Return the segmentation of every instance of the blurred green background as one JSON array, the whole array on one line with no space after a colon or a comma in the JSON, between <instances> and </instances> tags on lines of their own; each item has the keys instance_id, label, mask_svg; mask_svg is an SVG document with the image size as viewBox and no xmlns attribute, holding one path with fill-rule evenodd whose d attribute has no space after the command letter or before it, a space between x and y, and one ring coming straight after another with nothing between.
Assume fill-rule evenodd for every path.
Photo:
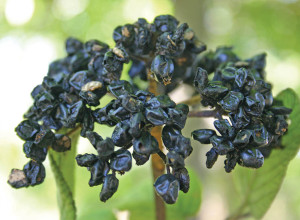
<instances>
[{"instance_id":1,"label":"blurred green background","mask_svg":"<svg viewBox=\"0 0 300 220\"><path fill-rule=\"evenodd\" d=\"M133 22L143 16L150 22L159 14L173 14L182 22L186 22L196 31L198 38L207 44L209 49L214 49L220 45L233 45L240 57L246 58L261 52L267 52L267 78L273 85L275 95L284 88L291 87L300 93L300 2L295 0L187 0L32 0L0 0L0 69L1 79L0 94L1 98L0 119L0 219L58 219L55 183L46 160L47 177L44 183L37 187L20 190L15 190L9 187L6 181L11 168L16 167L21 168L27 161L22 152L22 141L17 138L14 129L22 119L22 115L32 103L30 93L33 87L41 82L47 72L48 64L55 59L64 56L64 41L69 36L77 37L84 41L94 38L104 41L113 46L112 33L115 26ZM100 191L99 187L90 188L88 184L89 174L84 168L76 168L76 197L79 219L125 219L129 217L137 219L146 218L141 210L150 209L149 219L153 218L152 188L150 167L134 167L132 171L120 178L120 188L113 198L104 204L99 201L98 195ZM181 195L183 200L201 202L193 198L201 196L199 185L199 178L202 185L202 206L196 213L197 204L187 203L176 206L198 214L188 219L226 219L235 201L232 174L226 174L223 169L223 160L220 158L212 170L205 169L205 153L209 148L193 141L194 152L187 162L192 172L193 183L190 195ZM300 219L300 191L298 187L300 180L300 157L298 156L291 163L285 180L278 195L264 219ZM194 119L188 121L183 135L189 136L191 131L197 128L211 126L212 120ZM86 140L80 140L79 153L92 151ZM97 127L103 137L109 136L112 130L104 127Z\"/></svg>"}]
</instances>

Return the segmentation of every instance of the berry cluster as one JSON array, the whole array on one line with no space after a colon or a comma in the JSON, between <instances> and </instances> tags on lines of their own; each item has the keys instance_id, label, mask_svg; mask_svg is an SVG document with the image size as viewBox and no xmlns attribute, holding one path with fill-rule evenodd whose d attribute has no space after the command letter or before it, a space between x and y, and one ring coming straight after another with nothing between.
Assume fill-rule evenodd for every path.
<instances>
[{"instance_id":1,"label":"berry cluster","mask_svg":"<svg viewBox=\"0 0 300 220\"><path fill-rule=\"evenodd\" d=\"M130 77L134 79L138 77L143 80L147 80L147 68L151 67L151 71L156 79L158 81L166 85L160 90L164 90L167 93L174 89L179 83L186 82L193 82L194 74L192 71L192 66L198 54L206 50L206 45L199 41L195 35L194 31L185 23L179 25L179 21L171 15L162 15L155 18L152 24L149 24L146 20L141 18L134 24L127 24L123 26L119 26L114 30L113 37L117 45L124 47L130 56L132 61L132 64L129 73Z\"/></svg>"},{"instance_id":2,"label":"berry cluster","mask_svg":"<svg viewBox=\"0 0 300 220\"><path fill-rule=\"evenodd\" d=\"M198 67L195 78L194 84L202 98L202 105L207 106L214 107L218 114L219 119L214 121L214 125L220 136L216 134L215 130L207 129L201 129L193 131L192 135L194 139L203 144L212 144L213 146L207 154L206 166L210 168L214 165L219 155L226 155L225 166L226 172L231 172L237 163L243 166L253 168L258 168L262 166L264 162L264 158L270 154L271 149L277 146L281 137L287 130L288 124L286 120L292 110L273 100L270 84L264 80L265 54L260 54L250 59L244 61L240 59L232 52L232 48L222 47L213 52L207 53L200 58L197 63ZM208 77L208 73L214 73L213 79L209 81ZM229 116L230 121L222 118L222 115Z\"/></svg>"},{"instance_id":3,"label":"berry cluster","mask_svg":"<svg viewBox=\"0 0 300 220\"><path fill-rule=\"evenodd\" d=\"M99 155L90 154L78 155L76 159L79 166L87 167L91 173L90 186L100 185L104 182L100 196L100 201L105 201L112 196L117 189L118 185L118 180L115 176L116 172L123 174L131 169L132 165L132 156L137 165L144 165L149 159L150 155L156 153L160 155L167 165L173 168L184 168L184 160L192 151L189 139L182 136L179 131L184 127L189 109L187 105L181 104L176 105L167 95L160 95L156 96L146 91L135 89L131 84L126 81L119 80L108 85L108 91L116 97L103 108L97 108L91 112L93 117L97 123L115 127L111 137L104 139L95 132L91 131L86 132L86 136L97 151ZM170 140L166 146L169 151L166 156L159 148L158 142L151 134L151 129L155 126L162 126L179 129L178 131L172 138L177 141L175 146ZM108 177L112 182L113 186L104 183ZM164 200L169 203L175 203L177 196L172 200ZM128 149L133 146L132 154ZM110 169L113 173L109 175ZM115 150L115 146L120 149ZM179 176L178 180L181 180Z\"/></svg>"},{"instance_id":4,"label":"berry cluster","mask_svg":"<svg viewBox=\"0 0 300 220\"><path fill-rule=\"evenodd\" d=\"M97 40L91 40L84 43L74 38L67 39L66 44L67 57L57 60L50 64L47 76L43 80L42 84L35 87L31 94L34 101L32 106L24 116L26 120L22 121L16 129L17 134L24 140L24 154L32 160L21 170L13 169L9 179L9 184L16 188L32 186L42 183L45 177L45 169L42 164L50 148L58 152L70 151L71 141L67 134L59 134L54 132L63 129L73 129L81 128L81 136L87 138L98 154L85 154L76 156L76 161L79 166L87 167L91 174L89 185L94 186L103 184L100 196L100 201L106 201L116 192L119 182L115 173L123 174L132 168L132 156L138 165L144 165L149 159L150 155L155 153L159 155L166 165L168 174L158 178L155 184L157 191L167 203L175 203L180 189L186 193L189 188L189 177L183 160L192 153L191 141L182 135L180 131L184 128L189 109L187 105L174 103L167 95L154 96L150 91L140 90L138 85L120 79L124 63L132 62L129 74L133 79L136 75L145 80L152 77L167 85L176 81L176 69L181 68L177 74L177 78L182 80L181 71L190 68L197 54L204 50L205 46L197 40L192 30L185 23L178 26L179 22L171 15L163 15L155 18L154 22L150 24L144 19L140 19L135 23L118 27L114 30L113 37L116 43L115 47L110 49L108 45ZM94 123L115 126L111 138L103 139L98 133L94 132ZM169 152L165 154L159 147L159 141L151 135L151 129L156 126L164 126L162 138L166 148ZM112 101L102 108L98 108L101 98L107 94L116 97ZM132 153L128 150L133 146ZM168 187L161 188L167 183ZM153 75L149 74L151 68Z\"/></svg>"},{"instance_id":5,"label":"berry cluster","mask_svg":"<svg viewBox=\"0 0 300 220\"><path fill-rule=\"evenodd\" d=\"M45 177L45 169L43 163L49 150L64 152L70 150L71 146L70 132L81 128L80 135L88 139L97 153L77 155L76 160L79 166L86 167L91 174L89 186L102 185L100 200L105 202L117 191L119 183L116 174L123 174L132 168L132 157L138 165L144 165L149 159L151 154L158 154L166 166L167 173L157 178L154 184L156 191L166 203L172 204L176 202L180 189L185 193L189 190L189 177L184 160L191 154L193 149L189 138L184 137L181 133L189 113L189 107L184 104L177 104L169 98L168 93L182 83L193 84L201 95L203 105L214 107L220 118L214 123L221 136L216 135L215 130L201 129L193 132L193 138L205 144L212 143L213 147L207 154L207 167L211 168L219 155L226 155L225 167L227 172L231 171L237 162L244 166L258 168L263 164L263 157L280 139L287 129L286 117L292 110L273 104L271 85L264 81L265 55L260 55L245 61L240 60L228 47L218 48L216 52L207 53L197 59L197 55L206 49L186 23L180 24L172 15L162 15L155 18L153 23L149 23L144 19L138 19L136 23L117 27L114 31L113 38L116 44L112 49L106 44L97 40L91 40L84 43L74 38L67 39L66 44L67 56L50 64L48 72L41 85L36 86L31 93L34 103L24 116L25 120L20 123L16 129L18 136L25 141L23 149L26 156L32 160L24 166L23 170L13 169L7 183L16 188L32 186L42 183ZM94 129L94 123L115 127L112 136L104 139ZM131 82L120 80L124 64L131 62L129 73ZM148 91L142 89L135 82L137 78L150 81ZM115 97L106 106L99 108L101 97L108 95ZM158 126L162 126L161 138L152 136L151 130ZM160 95L154 96L153 85L157 85L155 79L158 83ZM221 119L222 115L230 115L231 125L227 119ZM215 72L212 80L208 81L208 74ZM159 145L162 141L165 149Z\"/></svg>"}]
</instances>

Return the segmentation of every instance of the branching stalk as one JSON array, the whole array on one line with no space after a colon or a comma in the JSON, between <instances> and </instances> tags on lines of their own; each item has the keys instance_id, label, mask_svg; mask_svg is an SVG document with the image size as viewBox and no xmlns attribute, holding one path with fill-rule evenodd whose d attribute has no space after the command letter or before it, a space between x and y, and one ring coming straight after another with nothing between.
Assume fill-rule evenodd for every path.
<instances>
[{"instance_id":1,"label":"branching stalk","mask_svg":"<svg viewBox=\"0 0 300 220\"><path fill-rule=\"evenodd\" d=\"M214 110L205 110L203 111L192 111L188 113L188 117L212 117L216 118L218 116L218 112Z\"/></svg>"},{"instance_id":2,"label":"branching stalk","mask_svg":"<svg viewBox=\"0 0 300 220\"><path fill-rule=\"evenodd\" d=\"M198 104L200 104L200 102L202 99L200 95L196 95L194 96L189 99L178 103L179 104L185 104L190 106Z\"/></svg>"}]
</instances>

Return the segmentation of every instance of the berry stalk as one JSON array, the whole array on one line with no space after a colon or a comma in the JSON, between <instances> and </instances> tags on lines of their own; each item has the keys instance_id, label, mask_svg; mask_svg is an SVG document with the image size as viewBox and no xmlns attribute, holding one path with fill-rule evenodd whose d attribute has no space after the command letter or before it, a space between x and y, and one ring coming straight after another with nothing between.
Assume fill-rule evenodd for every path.
<instances>
[{"instance_id":1,"label":"berry stalk","mask_svg":"<svg viewBox=\"0 0 300 220\"><path fill-rule=\"evenodd\" d=\"M160 176L164 174L165 166L164 162L158 154L152 154L151 159L151 164L153 176L154 181ZM155 199L155 203L156 219L158 220L162 220L166 219L166 215L165 204L163 200L154 190ZM159 145L159 149L162 151L163 150L162 135L161 137L162 128L161 126L157 126L153 128L152 127L151 134L157 140ZM153 93L154 95L158 95L157 84L157 83L153 77L152 78L151 72L152 71L148 70L149 90L149 92Z\"/></svg>"}]
</instances>

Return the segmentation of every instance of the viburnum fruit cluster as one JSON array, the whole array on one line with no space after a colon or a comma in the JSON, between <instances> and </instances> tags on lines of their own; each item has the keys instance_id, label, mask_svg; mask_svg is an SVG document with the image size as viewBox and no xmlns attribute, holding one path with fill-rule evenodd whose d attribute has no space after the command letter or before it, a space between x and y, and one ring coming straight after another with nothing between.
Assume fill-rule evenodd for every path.
<instances>
[{"instance_id":1,"label":"viburnum fruit cluster","mask_svg":"<svg viewBox=\"0 0 300 220\"><path fill-rule=\"evenodd\" d=\"M68 38L66 42L67 56L50 64L48 72L41 85L36 86L31 93L34 103L24 116L25 120L20 123L16 129L18 136L25 141L23 151L30 160L22 170L13 169L7 182L14 188L33 186L42 183L45 177L45 169L42 163L45 159L48 151L64 152L70 150L72 141L69 136L75 129L81 129L80 135L88 139L97 153L77 155L76 160L79 166L86 167L91 174L89 186L102 185L100 200L105 202L117 191L119 183L116 174L123 174L132 168L132 157L138 166L145 164L152 154L158 154L166 166L167 173L157 178L154 184L156 191L166 203L172 204L176 202L180 190L186 193L189 189L189 176L184 161L193 151L189 138L184 137L181 133L189 113L189 106L185 104L177 104L166 95L182 83L193 85L202 97L201 103L205 106L211 106L219 119L213 122L221 137L214 130L202 129L193 132L193 138L205 144L212 143L213 147L207 154L207 167L211 168L219 155L226 155L225 168L229 173L237 163L243 166L258 168L263 164L264 157L278 142L287 129L286 119L291 110L280 106L281 103L273 102L270 84L264 82L265 55L259 55L251 59L243 61L236 56L230 48L220 48L215 52L209 52L197 58L197 55L205 50L206 46L197 39L192 29L186 23L180 24L172 15L162 15L155 18L152 24L143 19L138 19L136 23L117 27L114 31L113 38L116 44L112 49L106 44L97 40L91 40L84 43L74 38ZM110 138L102 138L94 129L94 123L113 126L114 130ZM165 149L159 147L160 140L151 135L151 129L157 126L163 126L161 136ZM120 80L124 64L130 62L131 66L129 70L130 81ZM105 107L99 108L101 97L108 95L114 97ZM142 90L140 84L136 83L138 80L150 81L148 90ZM226 119L222 119L222 115L229 116L231 123ZM208 79L209 73L214 73L213 80ZM158 90L160 95L154 95Z\"/></svg>"},{"instance_id":2,"label":"viburnum fruit cluster","mask_svg":"<svg viewBox=\"0 0 300 220\"><path fill-rule=\"evenodd\" d=\"M208 52L199 59L197 64L198 68L195 77L194 84L202 98L201 102L203 106L209 106L215 108L220 119L214 121L214 126L220 135L217 135L216 130L206 129L201 129L193 131L192 135L194 139L203 144L212 144L213 146L210 151L206 153L207 159L206 164L207 168L211 168L216 161L219 155L226 155L225 166L226 172L231 172L237 163L242 166L253 168L258 168L262 166L264 162L264 157L269 156L271 149L280 146L279 142L283 134L287 131L288 125L286 119L292 110L281 105L283 104L273 99L271 89L272 85L265 81L265 60L266 54L260 54L250 59L242 60L235 55L230 47L222 47L213 52ZM214 73L212 80L208 79L208 73ZM229 116L229 119L223 119L222 115Z\"/></svg>"}]
</instances>

